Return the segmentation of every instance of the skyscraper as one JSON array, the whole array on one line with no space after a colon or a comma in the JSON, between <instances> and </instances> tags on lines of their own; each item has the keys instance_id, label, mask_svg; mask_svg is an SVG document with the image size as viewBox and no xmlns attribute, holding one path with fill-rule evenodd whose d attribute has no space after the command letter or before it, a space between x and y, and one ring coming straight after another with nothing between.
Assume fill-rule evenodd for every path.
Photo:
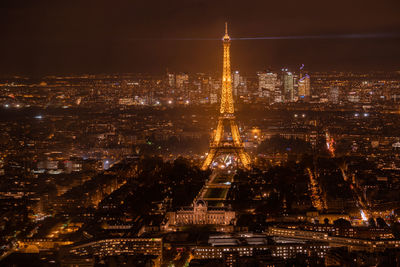
<instances>
[{"instance_id":1,"label":"skyscraper","mask_svg":"<svg viewBox=\"0 0 400 267\"><path fill-rule=\"evenodd\" d=\"M240 85L240 77L241 79L239 72L240 71L234 71L232 77L233 75L233 95L236 96L238 95L238 88Z\"/></svg>"},{"instance_id":2,"label":"skyscraper","mask_svg":"<svg viewBox=\"0 0 400 267\"><path fill-rule=\"evenodd\" d=\"M242 76L241 76L239 71L234 71L232 75L233 79L233 94L235 97L239 97L245 95L247 92L247 87L246 78Z\"/></svg>"},{"instance_id":3,"label":"skyscraper","mask_svg":"<svg viewBox=\"0 0 400 267\"><path fill-rule=\"evenodd\" d=\"M283 90L283 92L285 100L289 101L293 101L295 96L294 87L294 77L293 73L288 71L288 69L283 69L282 72Z\"/></svg>"},{"instance_id":4,"label":"skyscraper","mask_svg":"<svg viewBox=\"0 0 400 267\"><path fill-rule=\"evenodd\" d=\"M279 87L279 81L278 76L276 73L268 72L259 72L257 73L258 79L258 85L259 97L272 98L274 94L277 87Z\"/></svg>"},{"instance_id":5,"label":"skyscraper","mask_svg":"<svg viewBox=\"0 0 400 267\"><path fill-rule=\"evenodd\" d=\"M298 83L298 96L299 100L309 100L309 99L311 95L310 80L310 76L307 74L306 73L304 69L304 64L302 64L300 68L300 75Z\"/></svg>"},{"instance_id":6,"label":"skyscraper","mask_svg":"<svg viewBox=\"0 0 400 267\"><path fill-rule=\"evenodd\" d=\"M247 81L245 77L241 76L240 77L240 82L238 92L238 94L242 96L247 94Z\"/></svg>"},{"instance_id":7,"label":"skyscraper","mask_svg":"<svg viewBox=\"0 0 400 267\"><path fill-rule=\"evenodd\" d=\"M168 81L168 85L171 87L175 87L175 75L171 73L168 73L167 75Z\"/></svg>"},{"instance_id":8,"label":"skyscraper","mask_svg":"<svg viewBox=\"0 0 400 267\"><path fill-rule=\"evenodd\" d=\"M309 99L311 95L310 84L310 76L307 74L305 74L305 75L301 77L298 83L298 93L299 99Z\"/></svg>"},{"instance_id":9,"label":"skyscraper","mask_svg":"<svg viewBox=\"0 0 400 267\"><path fill-rule=\"evenodd\" d=\"M189 78L188 74L184 74L184 73L182 74L177 74L176 77L175 81L177 89L178 88L183 88L186 83L188 83L189 79Z\"/></svg>"}]
</instances>

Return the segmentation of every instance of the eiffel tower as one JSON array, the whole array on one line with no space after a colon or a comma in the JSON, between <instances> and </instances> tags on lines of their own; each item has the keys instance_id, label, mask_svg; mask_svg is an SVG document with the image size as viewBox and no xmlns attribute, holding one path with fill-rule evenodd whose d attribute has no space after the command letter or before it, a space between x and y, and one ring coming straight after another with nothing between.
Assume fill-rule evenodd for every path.
<instances>
[{"instance_id":1,"label":"eiffel tower","mask_svg":"<svg viewBox=\"0 0 400 267\"><path fill-rule=\"evenodd\" d=\"M217 156L221 154L236 154L240 160L244 168L248 169L250 166L250 156L245 152L243 143L242 142L237 124L235 118L233 102L231 73L230 60L230 39L227 28L227 23L225 23L225 34L223 38L223 65L222 88L221 97L220 114L215 135L212 142L211 141L209 152L202 166L202 170L206 170ZM233 140L223 140L226 125L229 129Z\"/></svg>"}]
</instances>

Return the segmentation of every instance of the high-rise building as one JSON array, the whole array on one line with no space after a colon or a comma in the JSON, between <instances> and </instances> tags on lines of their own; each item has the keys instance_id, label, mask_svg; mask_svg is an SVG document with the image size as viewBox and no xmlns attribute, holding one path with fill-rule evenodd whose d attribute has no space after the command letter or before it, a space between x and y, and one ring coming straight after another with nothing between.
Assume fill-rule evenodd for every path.
<instances>
[{"instance_id":1,"label":"high-rise building","mask_svg":"<svg viewBox=\"0 0 400 267\"><path fill-rule=\"evenodd\" d=\"M295 96L294 87L294 77L293 73L288 71L288 69L282 69L282 76L283 88L283 92L285 100L289 101L293 101Z\"/></svg>"},{"instance_id":2,"label":"high-rise building","mask_svg":"<svg viewBox=\"0 0 400 267\"><path fill-rule=\"evenodd\" d=\"M239 95L246 95L247 93L247 81L245 77L241 76L240 77L240 82L238 92Z\"/></svg>"},{"instance_id":3,"label":"high-rise building","mask_svg":"<svg viewBox=\"0 0 400 267\"><path fill-rule=\"evenodd\" d=\"M232 75L233 81L232 86L233 84L233 95L236 97L245 95L247 92L247 83L246 78L240 75L239 71L234 71Z\"/></svg>"},{"instance_id":4,"label":"high-rise building","mask_svg":"<svg viewBox=\"0 0 400 267\"><path fill-rule=\"evenodd\" d=\"M168 85L171 87L175 87L175 75L171 73L168 73L167 75L168 81Z\"/></svg>"},{"instance_id":5,"label":"high-rise building","mask_svg":"<svg viewBox=\"0 0 400 267\"><path fill-rule=\"evenodd\" d=\"M177 89L178 88L183 88L185 84L189 82L189 78L188 74L177 74L176 77L175 81Z\"/></svg>"},{"instance_id":6,"label":"high-rise building","mask_svg":"<svg viewBox=\"0 0 400 267\"><path fill-rule=\"evenodd\" d=\"M258 79L258 85L259 97L263 97L272 98L277 87L279 87L279 81L278 76L276 73L268 72L259 72L257 73Z\"/></svg>"},{"instance_id":7,"label":"high-rise building","mask_svg":"<svg viewBox=\"0 0 400 267\"><path fill-rule=\"evenodd\" d=\"M239 71L234 71L232 75L233 79L233 84L232 82L233 88L233 95L236 96L238 95L238 88L240 85L240 79L241 79Z\"/></svg>"},{"instance_id":8,"label":"high-rise building","mask_svg":"<svg viewBox=\"0 0 400 267\"><path fill-rule=\"evenodd\" d=\"M211 78L210 83L209 100L210 104L214 104L218 103L218 96L219 92L221 89L221 81L220 79L214 80L216 79L212 79Z\"/></svg>"},{"instance_id":9,"label":"high-rise building","mask_svg":"<svg viewBox=\"0 0 400 267\"><path fill-rule=\"evenodd\" d=\"M300 68L300 74L298 84L298 99L301 100L308 100L311 96L310 80L310 76L308 75L304 69L304 64L302 64Z\"/></svg>"},{"instance_id":10,"label":"high-rise building","mask_svg":"<svg viewBox=\"0 0 400 267\"><path fill-rule=\"evenodd\" d=\"M232 77L233 75L233 88L237 88L240 84L240 76L241 78L239 71L234 71Z\"/></svg>"},{"instance_id":11,"label":"high-rise building","mask_svg":"<svg viewBox=\"0 0 400 267\"><path fill-rule=\"evenodd\" d=\"M295 102L298 98L298 87L299 75L294 73L292 73L293 75L294 91L294 100Z\"/></svg>"},{"instance_id":12,"label":"high-rise building","mask_svg":"<svg viewBox=\"0 0 400 267\"><path fill-rule=\"evenodd\" d=\"M310 81L310 77L308 74L302 75L302 73L298 83L298 95L299 99L309 99L310 95L311 97Z\"/></svg>"},{"instance_id":13,"label":"high-rise building","mask_svg":"<svg viewBox=\"0 0 400 267\"><path fill-rule=\"evenodd\" d=\"M207 98L209 96L211 89L211 77L204 76L206 77L202 77L201 82L201 91L200 93L202 98Z\"/></svg>"}]
</instances>

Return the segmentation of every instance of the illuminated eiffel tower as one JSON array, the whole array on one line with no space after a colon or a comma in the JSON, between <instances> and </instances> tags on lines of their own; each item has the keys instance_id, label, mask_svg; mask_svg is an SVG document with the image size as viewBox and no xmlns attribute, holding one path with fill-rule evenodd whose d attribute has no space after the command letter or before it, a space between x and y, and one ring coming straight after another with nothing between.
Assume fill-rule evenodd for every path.
<instances>
[{"instance_id":1,"label":"illuminated eiffel tower","mask_svg":"<svg viewBox=\"0 0 400 267\"><path fill-rule=\"evenodd\" d=\"M232 91L231 69L230 64L230 38L227 29L227 23L225 23L225 34L223 38L223 65L222 88L221 97L220 114L215 135L211 143L209 152L202 166L203 170L207 169L216 157L221 154L236 154L240 160L244 168L248 169L250 166L250 157L244 150L244 146L242 142L237 124L235 120ZM229 127L231 132L232 140L223 140L225 130L225 126Z\"/></svg>"}]
</instances>

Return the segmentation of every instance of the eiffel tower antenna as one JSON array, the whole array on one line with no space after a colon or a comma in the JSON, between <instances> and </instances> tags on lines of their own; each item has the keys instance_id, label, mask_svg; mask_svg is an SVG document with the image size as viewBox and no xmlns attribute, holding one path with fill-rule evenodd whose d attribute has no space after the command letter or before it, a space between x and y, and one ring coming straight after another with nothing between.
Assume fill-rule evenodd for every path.
<instances>
[{"instance_id":1,"label":"eiffel tower antenna","mask_svg":"<svg viewBox=\"0 0 400 267\"><path fill-rule=\"evenodd\" d=\"M245 152L243 143L241 139L234 112L232 89L230 58L230 38L228 34L227 23L225 23L225 34L223 38L223 64L222 87L221 96L220 115L218 119L217 129L214 137L211 143L209 152L202 166L203 170L207 169L218 155L223 154L236 154L245 169L250 168L250 156ZM230 129L232 140L222 140L224 136L224 130L226 124Z\"/></svg>"}]
</instances>

